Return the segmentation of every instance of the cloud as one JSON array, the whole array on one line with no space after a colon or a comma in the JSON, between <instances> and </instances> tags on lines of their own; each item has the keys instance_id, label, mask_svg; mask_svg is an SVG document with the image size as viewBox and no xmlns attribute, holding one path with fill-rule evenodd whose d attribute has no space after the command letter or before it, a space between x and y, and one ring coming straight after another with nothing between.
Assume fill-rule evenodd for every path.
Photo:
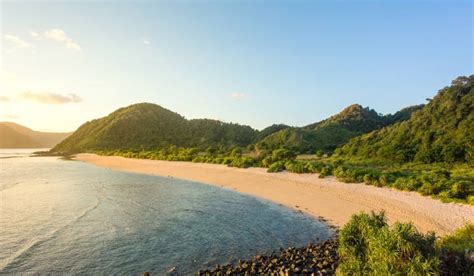
<instances>
[{"instance_id":1,"label":"cloud","mask_svg":"<svg viewBox=\"0 0 474 276\"><path fill-rule=\"evenodd\" d=\"M40 34L36 32L32 31L29 32L29 33L32 37L37 38L41 37L40 36Z\"/></svg>"},{"instance_id":2,"label":"cloud","mask_svg":"<svg viewBox=\"0 0 474 276\"><path fill-rule=\"evenodd\" d=\"M67 47L67 48L75 50L80 51L82 50L79 44L78 44L66 34L63 30L59 29L51 29L46 31L45 31L43 36L48 39L61 43Z\"/></svg>"},{"instance_id":3,"label":"cloud","mask_svg":"<svg viewBox=\"0 0 474 276\"><path fill-rule=\"evenodd\" d=\"M77 103L82 101L82 100L78 95L74 94L65 94L65 95L48 92L38 92L26 91L22 93L21 92L20 97L26 100L34 101L47 104L56 104Z\"/></svg>"},{"instance_id":4,"label":"cloud","mask_svg":"<svg viewBox=\"0 0 474 276\"><path fill-rule=\"evenodd\" d=\"M11 99L10 98L6 96L1 96L0 94L0 102L9 102Z\"/></svg>"},{"instance_id":5,"label":"cloud","mask_svg":"<svg viewBox=\"0 0 474 276\"><path fill-rule=\"evenodd\" d=\"M234 93L230 95L232 96L231 97L236 100L241 100L245 98L246 98L246 94L242 93Z\"/></svg>"},{"instance_id":6,"label":"cloud","mask_svg":"<svg viewBox=\"0 0 474 276\"><path fill-rule=\"evenodd\" d=\"M145 45L149 45L152 43L148 40L144 39L143 42Z\"/></svg>"},{"instance_id":7,"label":"cloud","mask_svg":"<svg viewBox=\"0 0 474 276\"><path fill-rule=\"evenodd\" d=\"M3 114L2 117L6 119L16 119L20 118L20 116L13 114Z\"/></svg>"},{"instance_id":8,"label":"cloud","mask_svg":"<svg viewBox=\"0 0 474 276\"><path fill-rule=\"evenodd\" d=\"M32 46L26 42L22 40L18 37L13 35L7 34L3 36L6 41L8 41L14 45L18 48L29 48Z\"/></svg>"}]
</instances>

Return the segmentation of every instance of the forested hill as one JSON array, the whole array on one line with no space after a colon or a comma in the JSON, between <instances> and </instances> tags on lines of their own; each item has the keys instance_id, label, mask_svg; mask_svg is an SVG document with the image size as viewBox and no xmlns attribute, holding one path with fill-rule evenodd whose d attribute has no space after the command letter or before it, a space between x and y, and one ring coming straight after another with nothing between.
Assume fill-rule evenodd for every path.
<instances>
[{"instance_id":1,"label":"forested hill","mask_svg":"<svg viewBox=\"0 0 474 276\"><path fill-rule=\"evenodd\" d=\"M250 127L229 123L224 123L216 120L202 119L188 120L176 113L155 104L147 103L140 103L119 109L105 117L85 123L72 135L55 147L52 151L59 152L76 152L92 150L141 149L148 150L166 147L172 145L180 147L199 147L203 148L211 146L245 146L250 144L256 139L258 132Z\"/></svg>"},{"instance_id":2,"label":"forested hill","mask_svg":"<svg viewBox=\"0 0 474 276\"><path fill-rule=\"evenodd\" d=\"M400 120L408 117L414 109L409 109L394 117L381 116L373 110L357 105L351 105L338 114L318 123L299 128L280 124L276 124L259 131L255 130L248 126L207 119L198 119L188 120L176 113L155 104L147 103L140 103L119 109L105 117L85 123L72 135L55 147L52 151L59 152L78 152L85 151L131 149L138 150L151 150L170 146L203 148L212 147L230 147L235 146L244 147L256 143L256 148L271 150L283 147L302 153L319 150L330 151L354 137L386 125L395 119Z\"/></svg>"},{"instance_id":3,"label":"forested hill","mask_svg":"<svg viewBox=\"0 0 474 276\"><path fill-rule=\"evenodd\" d=\"M340 156L364 159L381 159L402 162L408 162L413 161L426 163L441 162L465 162L474 164L474 74L469 77L460 77L453 81L451 86L444 88L424 107L412 115L410 119L354 139L335 152Z\"/></svg>"},{"instance_id":4,"label":"forested hill","mask_svg":"<svg viewBox=\"0 0 474 276\"><path fill-rule=\"evenodd\" d=\"M346 108L339 113L325 120L299 128L284 128L269 135L257 142L256 147L259 150L274 150L280 148L285 148L290 149L298 153L311 153L319 150L327 152L331 152L337 147L349 141L350 139L365 133L378 129L395 122L408 119L413 111L420 109L423 105L406 108L392 115L381 115L372 109L367 107L365 108L358 104L354 104Z\"/></svg>"},{"instance_id":5,"label":"forested hill","mask_svg":"<svg viewBox=\"0 0 474 276\"><path fill-rule=\"evenodd\" d=\"M303 129L314 130L323 129L329 126L336 125L342 126L346 129L352 131L362 133L368 132L381 127L385 125L385 121L384 116L379 115L375 110L365 107L365 108L358 104L354 104L347 107L339 113L328 118L328 119L303 127Z\"/></svg>"},{"instance_id":6,"label":"forested hill","mask_svg":"<svg viewBox=\"0 0 474 276\"><path fill-rule=\"evenodd\" d=\"M35 131L31 129L15 123L11 122L0 122L0 148L49 148L54 146L70 134L71 133L55 133Z\"/></svg>"}]
</instances>

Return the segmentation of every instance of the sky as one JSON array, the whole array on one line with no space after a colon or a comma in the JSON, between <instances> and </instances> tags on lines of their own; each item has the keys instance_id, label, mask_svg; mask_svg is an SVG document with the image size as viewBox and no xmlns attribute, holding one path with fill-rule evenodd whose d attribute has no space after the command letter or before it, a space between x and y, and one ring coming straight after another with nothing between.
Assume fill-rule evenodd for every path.
<instances>
[{"instance_id":1,"label":"sky","mask_svg":"<svg viewBox=\"0 0 474 276\"><path fill-rule=\"evenodd\" d=\"M406 106L423 103L458 76L473 74L473 1L185 1L176 1L50 1L0 1L0 121L13 121L40 131L73 131L86 121L105 116L120 107L140 102L155 103L189 118L208 118L249 125L259 130L276 122L300 127L321 120L356 102L384 114L393 113Z\"/></svg>"}]
</instances>

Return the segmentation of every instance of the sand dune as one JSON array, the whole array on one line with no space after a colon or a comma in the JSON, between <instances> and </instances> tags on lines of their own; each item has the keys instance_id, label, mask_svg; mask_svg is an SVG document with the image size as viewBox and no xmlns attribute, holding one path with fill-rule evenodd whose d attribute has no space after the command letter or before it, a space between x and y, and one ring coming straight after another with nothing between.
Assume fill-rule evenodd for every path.
<instances>
[{"instance_id":1,"label":"sand dune","mask_svg":"<svg viewBox=\"0 0 474 276\"><path fill-rule=\"evenodd\" d=\"M362 184L351 184L341 183L332 177L320 179L315 174L267 173L263 168L251 168L247 169L231 168L223 165L134 159L119 157L108 157L91 154L79 154L74 159L94 164L101 167L132 172L174 177L219 186L264 199L303 211L315 217L323 217L336 226L343 226L354 212L376 210L385 210L390 223L396 220L407 222L413 222L422 232L434 231L439 235L447 234L469 222L474 222L474 206L452 203L446 203L411 192L407 192L384 188L379 188Z\"/></svg>"}]
</instances>

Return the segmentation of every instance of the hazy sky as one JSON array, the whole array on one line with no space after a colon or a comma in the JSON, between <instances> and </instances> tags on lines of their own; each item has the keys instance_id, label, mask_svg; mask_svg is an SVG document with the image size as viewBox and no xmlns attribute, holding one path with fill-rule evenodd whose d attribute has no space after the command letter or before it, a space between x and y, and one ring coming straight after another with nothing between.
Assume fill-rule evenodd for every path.
<instances>
[{"instance_id":1,"label":"hazy sky","mask_svg":"<svg viewBox=\"0 0 474 276\"><path fill-rule=\"evenodd\" d=\"M0 121L14 121L38 130L53 131L72 131L86 121L106 115L120 107L139 102L152 102L177 112L188 118L210 118L246 124L259 129L273 123L304 125L323 119L356 102L382 113L392 113L405 106L422 103L457 76L473 74L473 5L471 1L386 1L267 1L196 1L165 1L157 3L144 1L116 2L1 2L1 45Z\"/></svg>"}]
</instances>

